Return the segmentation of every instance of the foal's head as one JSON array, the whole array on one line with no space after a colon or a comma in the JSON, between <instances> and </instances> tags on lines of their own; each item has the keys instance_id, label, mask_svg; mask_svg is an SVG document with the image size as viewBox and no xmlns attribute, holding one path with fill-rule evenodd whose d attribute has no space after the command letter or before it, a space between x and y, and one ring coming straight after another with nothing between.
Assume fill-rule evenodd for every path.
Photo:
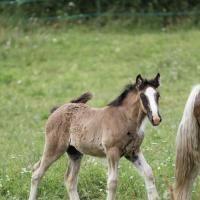
<instances>
[{"instance_id":1,"label":"foal's head","mask_svg":"<svg viewBox=\"0 0 200 200\"><path fill-rule=\"evenodd\" d=\"M159 99L160 96L158 91L157 90L160 84L160 74L158 73L154 79L149 80L143 79L141 75L139 74L136 78L136 87L139 93L140 102L142 110L148 117L151 123L155 126L159 125L162 119L159 113L158 105Z\"/></svg>"}]
</instances>

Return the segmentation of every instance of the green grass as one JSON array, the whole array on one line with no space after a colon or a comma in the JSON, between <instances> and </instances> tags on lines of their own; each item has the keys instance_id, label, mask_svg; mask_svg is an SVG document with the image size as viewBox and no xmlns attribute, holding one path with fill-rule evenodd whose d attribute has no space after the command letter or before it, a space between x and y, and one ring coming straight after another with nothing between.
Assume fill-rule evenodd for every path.
<instances>
[{"instance_id":1,"label":"green grass","mask_svg":"<svg viewBox=\"0 0 200 200\"><path fill-rule=\"evenodd\" d=\"M140 73L145 77L152 78L157 72L161 73L161 83L160 91L161 95L160 110L163 120L159 127L154 128L148 123L145 132L146 134L142 149L147 160L152 167L156 178L156 183L161 199L169 199L168 194L169 186L173 184L174 177L175 138L177 129L187 97L192 86L200 81L200 30L182 30L171 32L153 31L119 31L111 29L99 30L87 27L55 28L49 27L37 28L30 30L23 30L19 27L5 29L1 27L0 32L0 143L0 199L5 200L10 199L27 199L30 185L31 167L40 157L43 149L44 139L44 128L51 106L64 103L86 91L94 92L95 96L89 105L99 107L103 106L118 95L125 84L135 80L136 75ZM98 200L105 199L106 193L106 169L104 160L85 157L82 163L78 187L81 199L85 200L94 199ZM117 200L128 199L142 200L147 199L143 181L129 162L121 158L117 196ZM44 177L39 188L39 199L49 199L53 200L68 199L63 180L63 176L66 169L67 160L65 155L50 168ZM198 200L200 191L200 180L197 180L193 192L193 199Z\"/></svg>"}]
</instances>

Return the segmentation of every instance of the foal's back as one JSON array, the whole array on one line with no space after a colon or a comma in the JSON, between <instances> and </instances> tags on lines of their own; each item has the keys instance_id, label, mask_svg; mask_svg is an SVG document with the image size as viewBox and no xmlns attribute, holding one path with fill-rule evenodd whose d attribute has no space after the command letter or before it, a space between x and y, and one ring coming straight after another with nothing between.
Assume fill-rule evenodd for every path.
<instances>
[{"instance_id":1,"label":"foal's back","mask_svg":"<svg viewBox=\"0 0 200 200\"><path fill-rule=\"evenodd\" d=\"M88 112L89 108L87 105L80 103L68 103L61 106L54 111L49 117L46 124L46 134L53 134L53 132L57 132L55 133L59 135L60 138L60 134L62 134L63 130L66 134L69 132L71 125L72 120L73 122L73 118L76 118L77 113Z\"/></svg>"},{"instance_id":2,"label":"foal's back","mask_svg":"<svg viewBox=\"0 0 200 200\"><path fill-rule=\"evenodd\" d=\"M55 144L63 145L66 149L70 144L76 148L81 152L86 154L98 156L104 156L102 144L102 136L103 122L105 119L105 113L106 108L91 108L85 104L79 103L69 103L60 107L54 112L50 116L47 122L46 127L46 140L50 140L54 140Z\"/></svg>"}]
</instances>

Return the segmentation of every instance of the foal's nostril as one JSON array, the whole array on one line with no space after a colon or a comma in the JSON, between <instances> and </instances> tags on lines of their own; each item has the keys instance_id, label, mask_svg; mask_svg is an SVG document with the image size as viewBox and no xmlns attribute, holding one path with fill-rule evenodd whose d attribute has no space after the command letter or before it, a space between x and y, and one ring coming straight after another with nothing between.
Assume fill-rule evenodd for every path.
<instances>
[{"instance_id":1,"label":"foal's nostril","mask_svg":"<svg viewBox=\"0 0 200 200\"><path fill-rule=\"evenodd\" d=\"M159 117L153 117L153 123L154 125L158 125L161 121L161 118Z\"/></svg>"}]
</instances>

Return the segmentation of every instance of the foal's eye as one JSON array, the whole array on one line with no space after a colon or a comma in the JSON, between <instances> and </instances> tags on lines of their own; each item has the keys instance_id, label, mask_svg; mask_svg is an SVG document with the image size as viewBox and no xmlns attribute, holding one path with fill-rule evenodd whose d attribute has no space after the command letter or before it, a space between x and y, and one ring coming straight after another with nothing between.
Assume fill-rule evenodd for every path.
<instances>
[{"instance_id":1,"label":"foal's eye","mask_svg":"<svg viewBox=\"0 0 200 200\"><path fill-rule=\"evenodd\" d=\"M148 102L148 100L146 96L142 93L140 95L142 102L145 108L146 106L147 108Z\"/></svg>"}]
</instances>

